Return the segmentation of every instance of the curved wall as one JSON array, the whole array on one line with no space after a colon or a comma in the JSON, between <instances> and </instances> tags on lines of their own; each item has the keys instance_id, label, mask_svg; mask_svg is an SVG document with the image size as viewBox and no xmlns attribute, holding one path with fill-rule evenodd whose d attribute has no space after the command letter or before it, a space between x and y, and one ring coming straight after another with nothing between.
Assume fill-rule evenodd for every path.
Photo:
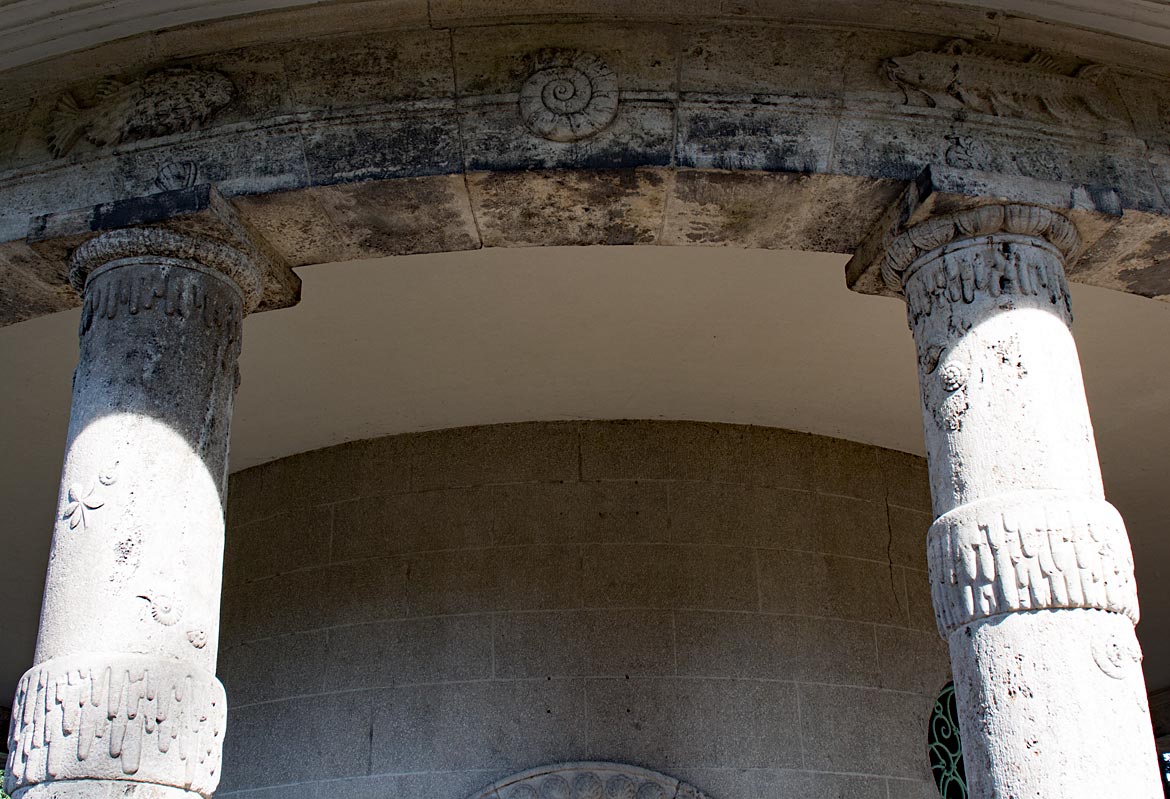
<instances>
[{"instance_id":1,"label":"curved wall","mask_svg":"<svg viewBox=\"0 0 1170 799\"><path fill-rule=\"evenodd\" d=\"M525 768L564 761L613 760L644 766L690 782L716 799L747 797L902 799L932 796L925 750L926 720L948 670L944 646L934 630L924 563L924 535L930 520L925 466L920 458L845 441L758 427L676 422L553 422L457 429L356 442L280 460L232 475L220 669L229 696L230 718L221 797L271 795L276 785L321 797L462 799L498 779Z\"/></svg>"}]
</instances>

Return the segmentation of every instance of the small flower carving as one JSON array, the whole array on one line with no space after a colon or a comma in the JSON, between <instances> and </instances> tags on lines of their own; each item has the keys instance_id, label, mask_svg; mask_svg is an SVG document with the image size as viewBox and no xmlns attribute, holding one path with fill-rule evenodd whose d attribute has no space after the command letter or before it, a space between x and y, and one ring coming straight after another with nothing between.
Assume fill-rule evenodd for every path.
<instances>
[{"instance_id":1,"label":"small flower carving","mask_svg":"<svg viewBox=\"0 0 1170 799\"><path fill-rule=\"evenodd\" d=\"M75 529L80 525L83 529L88 526L87 512L96 510L104 506L105 502L97 496L97 487L95 486L85 493L79 484L72 484L68 491L68 503L62 515L62 520L68 520L70 529Z\"/></svg>"}]
</instances>

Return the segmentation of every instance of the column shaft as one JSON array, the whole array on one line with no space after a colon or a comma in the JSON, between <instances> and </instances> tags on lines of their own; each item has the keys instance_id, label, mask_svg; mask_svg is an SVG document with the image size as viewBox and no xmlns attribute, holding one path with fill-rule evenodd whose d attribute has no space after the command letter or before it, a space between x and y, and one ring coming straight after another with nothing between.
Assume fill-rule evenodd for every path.
<instances>
[{"instance_id":1,"label":"column shaft","mask_svg":"<svg viewBox=\"0 0 1170 799\"><path fill-rule=\"evenodd\" d=\"M79 363L74 375L71 419L34 666L21 680L16 700L7 781L14 798L123 796L130 790L155 796L213 793L218 781L226 708L223 688L214 676L217 648L229 431L244 315L254 302L255 267L229 247L159 230L110 233L83 246L74 259L76 283L84 284Z\"/></svg>"},{"instance_id":2,"label":"column shaft","mask_svg":"<svg viewBox=\"0 0 1170 799\"><path fill-rule=\"evenodd\" d=\"M925 435L936 520L928 536L928 557L936 615L951 652L970 797L974 799L1044 798L1099 799L1103 796L1161 799L1135 628L1138 609L1130 548L1123 522L1104 494L1071 323L1064 263L1079 243L1070 221L1043 208L989 206L932 220L910 229L892 244L884 271L888 281L905 295L918 353Z\"/></svg>"}]
</instances>

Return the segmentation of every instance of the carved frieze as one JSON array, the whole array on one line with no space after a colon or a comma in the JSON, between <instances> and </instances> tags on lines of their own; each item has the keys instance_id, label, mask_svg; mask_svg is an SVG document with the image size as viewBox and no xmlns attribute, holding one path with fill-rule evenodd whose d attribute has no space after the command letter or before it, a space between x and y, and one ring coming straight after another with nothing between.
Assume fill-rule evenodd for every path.
<instances>
[{"instance_id":1,"label":"carved frieze","mask_svg":"<svg viewBox=\"0 0 1170 799\"><path fill-rule=\"evenodd\" d=\"M944 637L970 622L1008 613L1044 609L1077 608L1097 609L1123 614L1137 623L1139 616L1132 555L1124 524L1118 512L1108 502L1068 496L1055 492L1030 492L963 505L937 519L928 535L928 561L937 624Z\"/></svg>"},{"instance_id":2,"label":"carved frieze","mask_svg":"<svg viewBox=\"0 0 1170 799\"><path fill-rule=\"evenodd\" d=\"M506 778L473 795L470 799L706 799L705 795L695 787L671 777L646 769L619 763L593 762L577 762L551 765L537 768Z\"/></svg>"},{"instance_id":3,"label":"carved frieze","mask_svg":"<svg viewBox=\"0 0 1170 799\"><path fill-rule=\"evenodd\" d=\"M538 55L538 68L525 82L520 92L519 112L526 126L535 134L555 142L572 142L592 136L609 126L616 117L619 103L619 92L615 73L597 55L575 51L554 50Z\"/></svg>"},{"instance_id":4,"label":"carved frieze","mask_svg":"<svg viewBox=\"0 0 1170 799\"><path fill-rule=\"evenodd\" d=\"M930 107L960 109L995 116L1094 126L1125 122L1103 83L1108 74L1104 66L1084 65L1071 72L1065 70L1050 56L1037 52L1022 60L1010 60L983 53L973 44L964 40L954 40L938 51L921 51L888 59L882 64L885 75L902 93L906 105L917 101Z\"/></svg>"},{"instance_id":5,"label":"carved frieze","mask_svg":"<svg viewBox=\"0 0 1170 799\"><path fill-rule=\"evenodd\" d=\"M188 789L210 797L218 783L227 706L222 685L210 674L188 664L133 655L122 655L49 661L27 672L18 686L10 738L6 789L10 794L20 787L53 780L95 778L146 782Z\"/></svg>"},{"instance_id":6,"label":"carved frieze","mask_svg":"<svg viewBox=\"0 0 1170 799\"><path fill-rule=\"evenodd\" d=\"M50 119L49 146L54 156L66 155L82 137L99 147L186 132L205 122L231 103L237 94L231 79L218 72L185 68L159 70L131 83L108 78L100 84L93 106L82 106L71 92L61 96Z\"/></svg>"}]
</instances>

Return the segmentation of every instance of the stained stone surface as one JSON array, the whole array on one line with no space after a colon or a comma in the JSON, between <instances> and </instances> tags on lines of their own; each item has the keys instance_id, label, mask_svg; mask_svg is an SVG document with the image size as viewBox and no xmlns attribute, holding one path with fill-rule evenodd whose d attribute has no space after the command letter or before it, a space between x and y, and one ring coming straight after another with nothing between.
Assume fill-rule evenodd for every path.
<instances>
[{"instance_id":1,"label":"stained stone surface","mask_svg":"<svg viewBox=\"0 0 1170 799\"><path fill-rule=\"evenodd\" d=\"M528 768L591 759L651 767L712 797L883 797L929 787L925 720L949 672L946 649L933 630L917 630L907 594L930 595L924 567L911 553L924 550L929 503L925 465L920 458L848 442L768 428L673 422L538 422L396 436L319 450L239 472L231 477L220 673L231 699L222 796L260 797L282 784L285 792L462 799ZM910 514L910 523L887 524L893 512Z\"/></svg>"}]
</instances>

